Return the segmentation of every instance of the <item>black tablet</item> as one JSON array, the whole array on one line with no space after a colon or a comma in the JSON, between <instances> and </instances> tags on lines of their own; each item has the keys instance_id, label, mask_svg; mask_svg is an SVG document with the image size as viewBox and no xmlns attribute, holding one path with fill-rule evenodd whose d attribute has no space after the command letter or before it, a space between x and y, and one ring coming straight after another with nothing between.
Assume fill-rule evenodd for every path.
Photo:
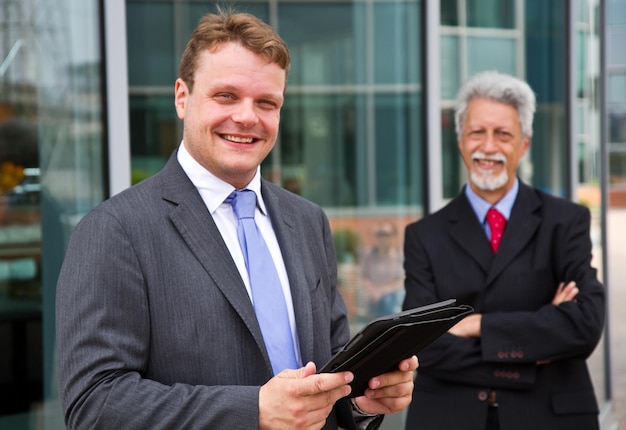
<instances>
[{"instance_id":1,"label":"black tablet","mask_svg":"<svg viewBox=\"0 0 626 430\"><path fill-rule=\"evenodd\" d=\"M455 298L444 301L404 311L375 319L369 323L362 329L337 353L320 369L319 373L350 371L354 373L354 379L351 383L352 391L349 397L355 397L363 395L368 383L371 378L397 369L399 362L418 353L463 318L473 312L473 308L467 305L456 305Z\"/></svg>"}]
</instances>

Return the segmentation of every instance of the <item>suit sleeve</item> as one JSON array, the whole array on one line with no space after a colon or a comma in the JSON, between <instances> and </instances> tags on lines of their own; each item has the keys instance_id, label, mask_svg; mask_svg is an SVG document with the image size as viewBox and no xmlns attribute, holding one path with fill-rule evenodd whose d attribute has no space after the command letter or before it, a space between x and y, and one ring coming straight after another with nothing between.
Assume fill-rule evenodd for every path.
<instances>
[{"instance_id":1,"label":"suit sleeve","mask_svg":"<svg viewBox=\"0 0 626 430\"><path fill-rule=\"evenodd\" d=\"M96 209L81 221L72 235L57 285L57 344L60 386L68 429L104 429L127 428L148 429L211 428L247 429L258 426L258 386L196 386L180 383L166 385L143 377L150 353L150 333L149 298L145 288L141 265L123 228L113 216Z\"/></svg>"}]
</instances>

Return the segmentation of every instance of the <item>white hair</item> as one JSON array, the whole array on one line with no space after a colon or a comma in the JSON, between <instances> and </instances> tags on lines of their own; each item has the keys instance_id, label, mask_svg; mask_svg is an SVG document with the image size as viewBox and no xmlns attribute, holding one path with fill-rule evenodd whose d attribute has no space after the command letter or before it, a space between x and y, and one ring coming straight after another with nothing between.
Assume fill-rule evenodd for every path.
<instances>
[{"instance_id":1,"label":"white hair","mask_svg":"<svg viewBox=\"0 0 626 430\"><path fill-rule=\"evenodd\" d=\"M461 136L466 111L470 101L476 98L481 98L503 103L512 106L517 110L523 136L530 138L532 134L533 117L536 109L536 101L535 94L527 83L515 77L495 71L486 71L475 75L465 82L458 91L455 112L455 129L458 137Z\"/></svg>"}]
</instances>

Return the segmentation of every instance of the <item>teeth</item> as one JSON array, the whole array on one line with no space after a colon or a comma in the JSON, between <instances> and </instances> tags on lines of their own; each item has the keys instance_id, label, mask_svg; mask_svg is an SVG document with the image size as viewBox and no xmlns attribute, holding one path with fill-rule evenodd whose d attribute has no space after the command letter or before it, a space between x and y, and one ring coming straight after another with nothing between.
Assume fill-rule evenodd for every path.
<instances>
[{"instance_id":1,"label":"teeth","mask_svg":"<svg viewBox=\"0 0 626 430\"><path fill-rule=\"evenodd\" d=\"M226 135L223 137L227 140L239 143L251 143L253 142L253 138L244 138L231 135Z\"/></svg>"}]
</instances>

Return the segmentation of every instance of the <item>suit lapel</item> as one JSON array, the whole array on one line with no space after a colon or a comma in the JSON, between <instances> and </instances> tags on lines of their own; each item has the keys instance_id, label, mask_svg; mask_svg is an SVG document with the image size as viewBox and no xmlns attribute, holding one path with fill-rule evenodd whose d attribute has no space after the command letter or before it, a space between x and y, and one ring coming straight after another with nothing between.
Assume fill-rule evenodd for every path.
<instances>
[{"instance_id":1,"label":"suit lapel","mask_svg":"<svg viewBox=\"0 0 626 430\"><path fill-rule=\"evenodd\" d=\"M487 239L480 223L464 192L451 202L449 219L450 227L450 234L453 240L471 256L480 266L487 273L492 265L493 255Z\"/></svg>"},{"instance_id":2,"label":"suit lapel","mask_svg":"<svg viewBox=\"0 0 626 430\"><path fill-rule=\"evenodd\" d=\"M163 199L175 203L176 207L169 213L170 219L191 251L201 263L210 277L246 325L255 339L269 367L270 366L262 336L251 301L236 266L224 241L213 219L196 189L173 156L168 162L163 171L162 181Z\"/></svg>"},{"instance_id":3,"label":"suit lapel","mask_svg":"<svg viewBox=\"0 0 626 430\"><path fill-rule=\"evenodd\" d=\"M520 182L519 192L512 210L510 218L488 276L486 282L488 286L516 257L528 244L541 224L541 218L537 213L541 203L530 187Z\"/></svg>"}]
</instances>

